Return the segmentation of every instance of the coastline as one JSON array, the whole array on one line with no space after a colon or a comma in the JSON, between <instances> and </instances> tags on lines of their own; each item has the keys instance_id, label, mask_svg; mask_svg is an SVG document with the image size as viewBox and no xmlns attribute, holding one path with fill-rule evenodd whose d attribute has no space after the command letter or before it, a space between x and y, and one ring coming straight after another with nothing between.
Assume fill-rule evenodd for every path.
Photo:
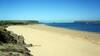
<instances>
[{"instance_id":1,"label":"coastline","mask_svg":"<svg viewBox=\"0 0 100 56\"><path fill-rule=\"evenodd\" d=\"M100 39L99 37L100 37L99 33L86 32L73 30L60 28L56 27L49 26L41 24L36 24L34 25L23 25L9 26L7 29L14 32L15 33L21 35L23 35L25 39L26 43L30 43L33 44L33 47L28 48L30 49L32 54L35 56L100 56L100 53L97 52L100 52L100 47L99 43Z\"/></svg>"},{"instance_id":2,"label":"coastline","mask_svg":"<svg viewBox=\"0 0 100 56\"><path fill-rule=\"evenodd\" d=\"M67 29L59 27L50 26L43 24L37 24L33 26L32 25L28 25L28 27L40 30L52 32L59 34L73 36L71 37L75 36L73 37L76 38L74 37L79 38L77 37L87 40L91 41L89 42L98 43L100 40L100 33L93 32L83 31L71 29L67 28L69 29L65 28Z\"/></svg>"}]
</instances>

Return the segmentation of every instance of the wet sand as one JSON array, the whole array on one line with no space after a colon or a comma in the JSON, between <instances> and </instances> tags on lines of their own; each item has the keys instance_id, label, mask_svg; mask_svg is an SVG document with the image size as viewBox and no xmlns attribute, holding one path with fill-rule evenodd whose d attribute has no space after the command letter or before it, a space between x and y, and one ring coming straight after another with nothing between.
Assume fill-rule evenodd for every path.
<instances>
[{"instance_id":1,"label":"wet sand","mask_svg":"<svg viewBox=\"0 0 100 56\"><path fill-rule=\"evenodd\" d=\"M32 54L35 56L100 56L100 49L99 40L100 34L90 32L86 32L78 31L67 29L52 27L51 27L44 25L17 25L15 26L9 26L7 29L17 34L22 35L24 36L25 40L26 43L28 44L32 43L30 44L33 44L33 47L28 48L30 49Z\"/></svg>"}]
</instances>

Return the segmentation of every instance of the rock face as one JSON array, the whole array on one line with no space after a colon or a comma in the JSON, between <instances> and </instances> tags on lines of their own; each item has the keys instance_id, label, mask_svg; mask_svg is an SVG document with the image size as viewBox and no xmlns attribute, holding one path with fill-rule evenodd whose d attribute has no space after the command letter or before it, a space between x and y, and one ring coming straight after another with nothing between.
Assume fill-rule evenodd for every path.
<instances>
[{"instance_id":1,"label":"rock face","mask_svg":"<svg viewBox=\"0 0 100 56\"><path fill-rule=\"evenodd\" d=\"M26 48L27 45L24 41L24 37L19 35L17 35L12 32L8 31L5 29L0 27L0 56L33 56L29 53L31 52Z\"/></svg>"}]
</instances>

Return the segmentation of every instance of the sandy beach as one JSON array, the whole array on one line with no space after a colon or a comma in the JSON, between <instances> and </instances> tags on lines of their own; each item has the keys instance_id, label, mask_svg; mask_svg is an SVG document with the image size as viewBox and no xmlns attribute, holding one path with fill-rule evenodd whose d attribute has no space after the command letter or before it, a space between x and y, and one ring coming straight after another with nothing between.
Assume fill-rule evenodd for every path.
<instances>
[{"instance_id":1,"label":"sandy beach","mask_svg":"<svg viewBox=\"0 0 100 56\"><path fill-rule=\"evenodd\" d=\"M53 27L48 26L44 25L17 25L13 26L10 26L7 28L8 30L20 35L23 35L25 39L25 42L28 44L33 44L33 46L28 48L31 50L31 54L33 54L35 56L100 56L100 43L99 45L100 41L99 43L100 39L100 35L99 33L85 32L73 30L66 29Z\"/></svg>"}]
</instances>

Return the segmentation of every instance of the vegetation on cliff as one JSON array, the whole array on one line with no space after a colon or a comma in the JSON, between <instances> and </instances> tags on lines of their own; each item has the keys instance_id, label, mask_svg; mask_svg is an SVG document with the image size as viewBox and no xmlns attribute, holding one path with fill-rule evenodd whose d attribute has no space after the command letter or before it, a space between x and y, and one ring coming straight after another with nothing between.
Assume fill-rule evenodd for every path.
<instances>
[{"instance_id":1,"label":"vegetation on cliff","mask_svg":"<svg viewBox=\"0 0 100 56\"><path fill-rule=\"evenodd\" d=\"M27 45L24 41L24 37L13 33L14 32L7 31L4 27L0 26L0 56L33 56L29 53L31 52L27 49Z\"/></svg>"}]
</instances>

